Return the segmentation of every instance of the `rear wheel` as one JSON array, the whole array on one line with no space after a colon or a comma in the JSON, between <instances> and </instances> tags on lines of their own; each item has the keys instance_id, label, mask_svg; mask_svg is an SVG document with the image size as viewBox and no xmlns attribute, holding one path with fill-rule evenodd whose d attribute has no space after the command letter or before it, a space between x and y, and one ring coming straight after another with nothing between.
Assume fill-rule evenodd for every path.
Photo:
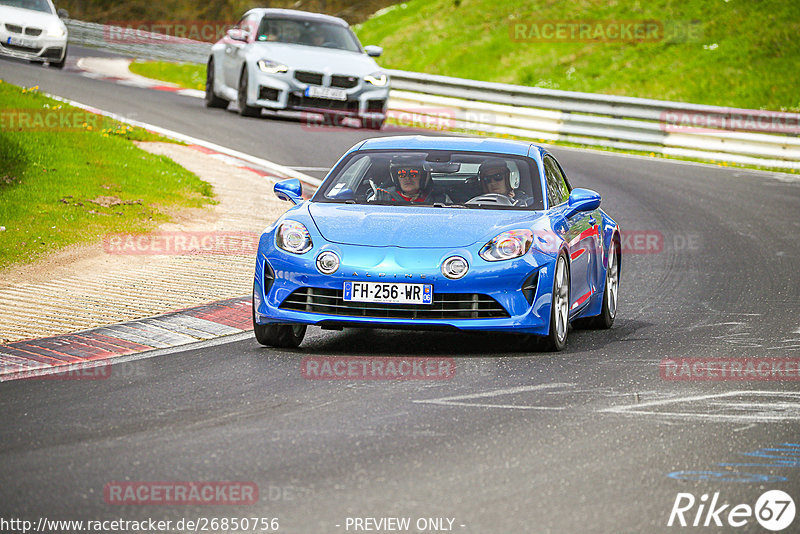
<instances>
[{"instance_id":1,"label":"rear wheel","mask_svg":"<svg viewBox=\"0 0 800 534\"><path fill-rule=\"evenodd\" d=\"M247 69L245 67L241 73L238 92L238 99L237 103L239 108L239 115L247 117L256 117L260 116L261 108L247 105L248 79Z\"/></svg>"},{"instance_id":2,"label":"rear wheel","mask_svg":"<svg viewBox=\"0 0 800 534\"><path fill-rule=\"evenodd\" d=\"M306 325L260 325L255 320L255 310L253 304L253 324L255 336L259 344L279 348L296 348L302 343L307 329Z\"/></svg>"},{"instance_id":3,"label":"rear wheel","mask_svg":"<svg viewBox=\"0 0 800 534\"><path fill-rule=\"evenodd\" d=\"M560 351L565 347L569 328L569 296L570 278L568 265L564 254L560 254L556 262L552 294L549 331L547 337L543 340L545 349L552 351Z\"/></svg>"},{"instance_id":4,"label":"rear wheel","mask_svg":"<svg viewBox=\"0 0 800 534\"><path fill-rule=\"evenodd\" d=\"M230 102L217 96L214 92L214 67L213 60L210 60L207 65L207 72L205 90L205 98L204 98L206 107L211 108L226 108Z\"/></svg>"}]
</instances>

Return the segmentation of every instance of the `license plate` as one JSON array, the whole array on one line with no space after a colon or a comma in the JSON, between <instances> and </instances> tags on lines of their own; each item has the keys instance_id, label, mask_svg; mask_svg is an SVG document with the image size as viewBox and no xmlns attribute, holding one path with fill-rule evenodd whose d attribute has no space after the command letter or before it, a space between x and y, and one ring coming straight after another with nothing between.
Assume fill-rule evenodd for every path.
<instances>
[{"instance_id":1,"label":"license plate","mask_svg":"<svg viewBox=\"0 0 800 534\"><path fill-rule=\"evenodd\" d=\"M325 87L310 86L305 89L305 97L320 98L334 100L344 101L347 99L347 95L344 90Z\"/></svg>"},{"instance_id":2,"label":"license plate","mask_svg":"<svg viewBox=\"0 0 800 534\"><path fill-rule=\"evenodd\" d=\"M432 304L433 292L431 284L392 283L344 281L344 301L371 302L397 304Z\"/></svg>"},{"instance_id":3,"label":"license plate","mask_svg":"<svg viewBox=\"0 0 800 534\"><path fill-rule=\"evenodd\" d=\"M7 44L29 48L35 49L37 46L35 42L30 40L13 37L8 37Z\"/></svg>"}]
</instances>

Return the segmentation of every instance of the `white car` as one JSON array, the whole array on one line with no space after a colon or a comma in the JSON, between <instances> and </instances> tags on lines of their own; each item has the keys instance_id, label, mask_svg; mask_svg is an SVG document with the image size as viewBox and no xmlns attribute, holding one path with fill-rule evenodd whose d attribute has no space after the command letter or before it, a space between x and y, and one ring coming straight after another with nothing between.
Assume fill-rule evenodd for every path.
<instances>
[{"instance_id":1,"label":"white car","mask_svg":"<svg viewBox=\"0 0 800 534\"><path fill-rule=\"evenodd\" d=\"M0 0L0 54L37 62L47 62L51 67L63 68L67 54L68 30L60 18L68 16L62 9L57 12L51 0Z\"/></svg>"},{"instance_id":2,"label":"white car","mask_svg":"<svg viewBox=\"0 0 800 534\"><path fill-rule=\"evenodd\" d=\"M389 77L372 58L381 55L382 49L376 46L363 47L344 20L330 16L291 10L258 8L248 11L237 25L213 46L207 65L206 106L224 108L234 100L243 116L259 116L262 109L306 111L332 118L337 122L344 117L358 119L363 127L379 129L385 121L389 91Z\"/></svg>"}]
</instances>

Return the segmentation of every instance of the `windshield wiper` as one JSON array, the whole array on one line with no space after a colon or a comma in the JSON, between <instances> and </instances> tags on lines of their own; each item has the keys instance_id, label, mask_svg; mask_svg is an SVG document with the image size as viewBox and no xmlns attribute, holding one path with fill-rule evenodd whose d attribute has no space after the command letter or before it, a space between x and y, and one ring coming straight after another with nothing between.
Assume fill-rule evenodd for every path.
<instances>
[{"instance_id":1,"label":"windshield wiper","mask_svg":"<svg viewBox=\"0 0 800 534\"><path fill-rule=\"evenodd\" d=\"M433 207L442 208L458 208L465 209L468 207L467 206L460 204L448 204L437 202L432 204Z\"/></svg>"}]
</instances>

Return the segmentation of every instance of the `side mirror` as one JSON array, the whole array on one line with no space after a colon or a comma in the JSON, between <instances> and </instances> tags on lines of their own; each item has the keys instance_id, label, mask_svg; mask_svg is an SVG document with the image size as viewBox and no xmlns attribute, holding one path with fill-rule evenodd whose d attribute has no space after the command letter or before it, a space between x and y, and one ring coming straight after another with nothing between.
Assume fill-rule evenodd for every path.
<instances>
[{"instance_id":1,"label":"side mirror","mask_svg":"<svg viewBox=\"0 0 800 534\"><path fill-rule=\"evenodd\" d=\"M575 188L570 193L568 201L569 212L568 217L579 212L592 211L598 208L601 202L601 196L596 192L592 190L580 188Z\"/></svg>"},{"instance_id":2,"label":"side mirror","mask_svg":"<svg viewBox=\"0 0 800 534\"><path fill-rule=\"evenodd\" d=\"M57 10L57 14L59 18L63 19L67 19L69 18L69 14L67 10L62 8L61 8Z\"/></svg>"},{"instance_id":3,"label":"side mirror","mask_svg":"<svg viewBox=\"0 0 800 534\"><path fill-rule=\"evenodd\" d=\"M274 192L279 199L292 202L294 204L302 203L302 186L299 180L295 178L284 180L275 184L274 188Z\"/></svg>"},{"instance_id":4,"label":"side mirror","mask_svg":"<svg viewBox=\"0 0 800 534\"><path fill-rule=\"evenodd\" d=\"M364 49L368 56L373 57L379 57L381 56L383 52L383 48L379 46L371 45L369 45L364 47Z\"/></svg>"},{"instance_id":5,"label":"side mirror","mask_svg":"<svg viewBox=\"0 0 800 534\"><path fill-rule=\"evenodd\" d=\"M226 31L227 37L235 41L247 42L249 34L246 30L241 29L237 28L232 28Z\"/></svg>"}]
</instances>

